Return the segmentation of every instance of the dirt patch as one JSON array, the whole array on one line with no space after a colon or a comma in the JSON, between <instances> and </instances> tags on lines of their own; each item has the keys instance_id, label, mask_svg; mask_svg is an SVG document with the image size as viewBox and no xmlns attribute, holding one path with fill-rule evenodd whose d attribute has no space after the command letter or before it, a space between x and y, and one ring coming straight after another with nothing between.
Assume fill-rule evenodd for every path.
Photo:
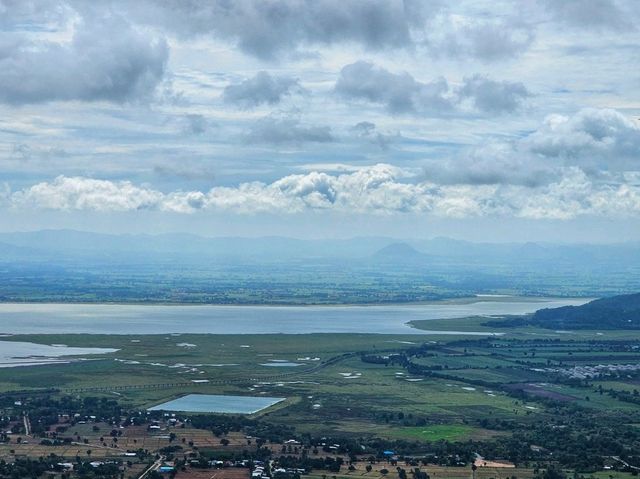
<instances>
[{"instance_id":1,"label":"dirt patch","mask_svg":"<svg viewBox=\"0 0 640 479\"><path fill-rule=\"evenodd\" d=\"M249 469L245 468L235 468L213 469L201 469L187 468L187 471L179 471L175 477L178 479L249 479Z\"/></svg>"},{"instance_id":2,"label":"dirt patch","mask_svg":"<svg viewBox=\"0 0 640 479\"><path fill-rule=\"evenodd\" d=\"M482 467L497 468L515 468L514 464L507 461L492 461L486 460L482 458L479 458L474 461L474 463L478 468Z\"/></svg>"},{"instance_id":3,"label":"dirt patch","mask_svg":"<svg viewBox=\"0 0 640 479\"><path fill-rule=\"evenodd\" d=\"M578 400L575 397L546 389L545 389L544 385L533 383L518 383L504 386L512 391L521 391L527 394L538 397L547 398L560 401L571 402Z\"/></svg>"}]
</instances>

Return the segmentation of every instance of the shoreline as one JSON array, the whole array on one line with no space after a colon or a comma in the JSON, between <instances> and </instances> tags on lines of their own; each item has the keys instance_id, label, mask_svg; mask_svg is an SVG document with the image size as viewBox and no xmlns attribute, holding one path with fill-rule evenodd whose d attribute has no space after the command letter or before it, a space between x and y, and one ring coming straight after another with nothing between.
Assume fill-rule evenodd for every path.
<instances>
[{"instance_id":1,"label":"shoreline","mask_svg":"<svg viewBox=\"0 0 640 479\"><path fill-rule=\"evenodd\" d=\"M521 302L542 303L555 300L582 301L588 302L599 298L591 296L531 296L509 295L482 295L454 297L433 300L417 301L342 303L296 303L292 302L284 303L220 303L170 302L132 301L128 302L118 301L111 302L107 301L6 301L0 300L0 308L4 305L53 305L62 306L66 305L91 306L129 306L198 307L219 307L240 308L244 307L287 308L304 308L311 307L315 308L360 307L418 306L425 305L464 305L482 302L504 303Z\"/></svg>"}]
</instances>

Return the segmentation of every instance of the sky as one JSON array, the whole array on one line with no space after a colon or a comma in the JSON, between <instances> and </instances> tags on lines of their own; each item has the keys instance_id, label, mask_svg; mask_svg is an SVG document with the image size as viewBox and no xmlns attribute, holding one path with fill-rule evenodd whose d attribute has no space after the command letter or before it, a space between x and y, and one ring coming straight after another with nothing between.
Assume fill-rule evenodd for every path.
<instances>
[{"instance_id":1,"label":"sky","mask_svg":"<svg viewBox=\"0 0 640 479\"><path fill-rule=\"evenodd\" d=\"M119 233L189 232L211 236L254 236L277 235L312 238L378 235L412 238L444 236L480 241L618 242L640 239L640 2L633 0L464 0L457 2L406 0L104 0L0 0L0 232L63 228Z\"/></svg>"}]
</instances>

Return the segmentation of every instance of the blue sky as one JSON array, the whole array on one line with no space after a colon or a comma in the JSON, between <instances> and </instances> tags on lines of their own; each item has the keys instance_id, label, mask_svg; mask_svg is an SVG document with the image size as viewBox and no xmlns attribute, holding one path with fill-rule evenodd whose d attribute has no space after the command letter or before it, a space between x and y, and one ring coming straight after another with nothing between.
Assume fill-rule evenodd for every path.
<instances>
[{"instance_id":1,"label":"blue sky","mask_svg":"<svg viewBox=\"0 0 640 479\"><path fill-rule=\"evenodd\" d=\"M588 0L498 2L473 0L459 2L298 0L236 1L36 1L0 0L0 228L4 231L50 228L69 228L122 232L194 232L209 235L284 235L304 237L339 237L372 234L406 237L447 235L478 240L620 241L640 238L640 4L634 1Z\"/></svg>"}]
</instances>

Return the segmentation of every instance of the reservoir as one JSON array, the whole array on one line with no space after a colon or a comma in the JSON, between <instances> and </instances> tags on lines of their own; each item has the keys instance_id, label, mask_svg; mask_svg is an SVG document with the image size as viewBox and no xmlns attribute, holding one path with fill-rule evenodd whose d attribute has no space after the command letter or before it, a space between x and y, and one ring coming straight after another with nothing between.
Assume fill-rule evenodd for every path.
<instances>
[{"instance_id":1,"label":"reservoir","mask_svg":"<svg viewBox=\"0 0 640 479\"><path fill-rule=\"evenodd\" d=\"M463 301L363 306L232 306L210 305L135 305L99 304L0 303L0 333L9 334L174 334L263 334L352 333L405 334L456 334L455 331L428 331L415 329L406 324L411 321L456 318L476 316L513 315L531 313L539 309L584 304L588 299L530 298L511 297L480 297Z\"/></svg>"},{"instance_id":2,"label":"reservoir","mask_svg":"<svg viewBox=\"0 0 640 479\"><path fill-rule=\"evenodd\" d=\"M247 414L255 413L284 400L286 398L218 395L190 394L180 398L157 405L148 409L150 411L170 411L179 412L212 413Z\"/></svg>"}]
</instances>

